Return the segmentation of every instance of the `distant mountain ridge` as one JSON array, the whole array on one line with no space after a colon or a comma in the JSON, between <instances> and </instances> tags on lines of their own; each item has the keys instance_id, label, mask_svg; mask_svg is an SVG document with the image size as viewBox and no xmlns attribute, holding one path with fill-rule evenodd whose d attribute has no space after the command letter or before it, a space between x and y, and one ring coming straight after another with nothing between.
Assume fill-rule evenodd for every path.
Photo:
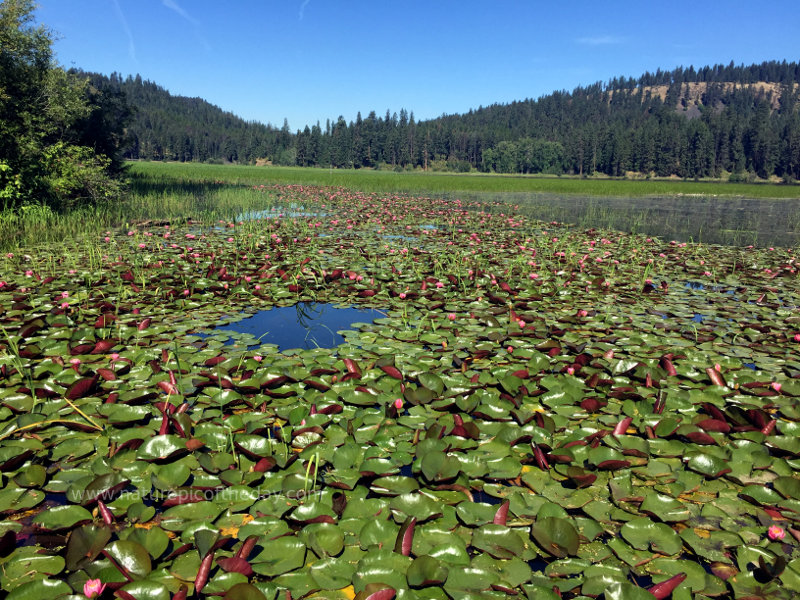
<instances>
[{"instance_id":1,"label":"distant mountain ridge","mask_svg":"<svg viewBox=\"0 0 800 600\"><path fill-rule=\"evenodd\" d=\"M295 132L245 121L202 100L173 96L156 84L130 77L90 75L96 85L108 85L123 90L137 114L127 130L131 140L124 156L143 159L257 162L326 167L471 170L510 173L538 173L622 176L633 172L645 175L689 177L717 177L729 172L741 177L800 179L800 63L771 61L749 66L731 64L648 72L636 79L620 77L567 91L556 91L538 98L482 107L466 112L418 122L407 110L380 116L374 111L349 123L342 117Z\"/></svg>"}]
</instances>

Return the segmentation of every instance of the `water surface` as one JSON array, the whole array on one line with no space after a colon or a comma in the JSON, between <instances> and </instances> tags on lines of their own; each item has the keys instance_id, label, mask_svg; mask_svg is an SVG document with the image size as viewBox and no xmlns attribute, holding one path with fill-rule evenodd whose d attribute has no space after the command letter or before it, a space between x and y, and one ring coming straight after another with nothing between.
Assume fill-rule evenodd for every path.
<instances>
[{"instance_id":1,"label":"water surface","mask_svg":"<svg viewBox=\"0 0 800 600\"><path fill-rule=\"evenodd\" d=\"M737 246L793 246L800 242L800 199L764 199L705 196L621 197L574 196L550 194L512 193L495 194L479 193L460 196L466 199L507 203L509 214L522 214L533 219L571 223L583 228L606 228L661 237L670 240ZM493 206L494 211L504 211L502 204Z\"/></svg>"},{"instance_id":2,"label":"water surface","mask_svg":"<svg viewBox=\"0 0 800 600\"><path fill-rule=\"evenodd\" d=\"M254 315L232 323L227 323L218 327L213 331L250 335L261 343L276 344L280 352L292 348L331 348L342 344L346 341L337 331L352 330L355 323L371 323L376 319L385 317L386 313L378 310L350 307L339 307L333 304L306 302L302 302L288 307L276 307L258 312ZM237 340L230 336L226 344L232 344Z\"/></svg>"}]
</instances>

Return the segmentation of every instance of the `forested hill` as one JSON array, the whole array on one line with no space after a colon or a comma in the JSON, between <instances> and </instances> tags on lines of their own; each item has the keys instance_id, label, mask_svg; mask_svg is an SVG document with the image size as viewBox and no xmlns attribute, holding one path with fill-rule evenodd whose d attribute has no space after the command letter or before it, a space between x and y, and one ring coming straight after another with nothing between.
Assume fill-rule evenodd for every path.
<instances>
[{"instance_id":1,"label":"forested hill","mask_svg":"<svg viewBox=\"0 0 800 600\"><path fill-rule=\"evenodd\" d=\"M287 126L280 129L259 123L246 121L202 99L173 95L157 84L143 79L139 76L123 78L117 74L107 76L94 73L78 73L88 78L91 85L108 93L124 94L133 113L127 128L127 141L123 148L123 157L130 159L185 161L215 161L252 162L265 157L278 157L288 150L290 154L289 161L293 163L293 137Z\"/></svg>"},{"instance_id":2,"label":"forested hill","mask_svg":"<svg viewBox=\"0 0 800 600\"><path fill-rule=\"evenodd\" d=\"M774 175L797 179L800 174L800 64L771 62L745 67L731 65L646 73L638 79L616 78L608 82L550 94L538 99L491 106L462 115L445 116L430 123L449 131L456 144L455 156L488 170L503 172L533 172L542 171L622 175L629 171L686 177L718 176L723 171L738 173L748 172L763 177Z\"/></svg>"},{"instance_id":3,"label":"forested hill","mask_svg":"<svg viewBox=\"0 0 800 600\"><path fill-rule=\"evenodd\" d=\"M468 112L419 122L407 110L380 116L374 110L349 122L341 117L296 132L244 121L201 100L173 96L155 84L137 78L91 76L96 85L106 85L124 91L136 114L128 130L131 140L125 155L131 158L178 160L229 160L249 163L261 158L280 164L333 167L411 168L490 171L507 173L602 174L620 176L631 172L661 176L704 177L733 173L738 176L779 177L789 180L800 179L800 64L774 61L749 66L721 65L647 73L635 79L624 77L521 101L484 107Z\"/></svg>"}]
</instances>

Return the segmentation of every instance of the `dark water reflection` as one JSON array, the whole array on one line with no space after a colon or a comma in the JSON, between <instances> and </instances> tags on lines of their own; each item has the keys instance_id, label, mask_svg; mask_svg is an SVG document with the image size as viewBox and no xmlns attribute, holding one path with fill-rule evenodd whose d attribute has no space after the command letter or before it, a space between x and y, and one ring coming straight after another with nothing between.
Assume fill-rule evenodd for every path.
<instances>
[{"instance_id":1,"label":"dark water reflection","mask_svg":"<svg viewBox=\"0 0 800 600\"><path fill-rule=\"evenodd\" d=\"M500 202L520 207L513 211L538 220L564 222L587 228L606 228L661 237L669 240L738 246L793 246L800 242L800 199L772 199L730 198L707 196L676 196L633 198L627 197L567 196L550 194L510 193L498 194L461 194L462 198L471 200ZM495 205L492 211L503 211L504 207Z\"/></svg>"},{"instance_id":2,"label":"dark water reflection","mask_svg":"<svg viewBox=\"0 0 800 600\"><path fill-rule=\"evenodd\" d=\"M342 308L331 304L302 302L288 307L277 307L259 312L254 315L232 323L227 323L216 328L216 331L249 334L263 343L276 344L280 352L290 348L332 348L345 342L344 338L337 332L343 330L352 330L354 323L370 323L379 318L385 317L386 313L373 309L364 309L349 307ZM227 344L236 342L232 337Z\"/></svg>"}]
</instances>

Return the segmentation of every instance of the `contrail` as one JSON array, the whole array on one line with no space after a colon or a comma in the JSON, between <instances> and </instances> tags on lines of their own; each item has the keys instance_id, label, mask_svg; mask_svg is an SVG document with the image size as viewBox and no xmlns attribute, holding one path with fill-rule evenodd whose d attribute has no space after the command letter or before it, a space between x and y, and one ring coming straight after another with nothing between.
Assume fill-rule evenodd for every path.
<instances>
[{"instance_id":1,"label":"contrail","mask_svg":"<svg viewBox=\"0 0 800 600\"><path fill-rule=\"evenodd\" d=\"M190 16L183 8L179 6L175 0L162 0L163 5L168 8L174 11L178 14L183 18L191 23L196 26L199 25L198 21Z\"/></svg>"},{"instance_id":2,"label":"contrail","mask_svg":"<svg viewBox=\"0 0 800 600\"><path fill-rule=\"evenodd\" d=\"M191 16L191 15L178 4L176 0L162 0L162 4L175 12L182 18L194 26L195 34L207 52L211 50L211 46L202 34L199 21Z\"/></svg>"},{"instance_id":3,"label":"contrail","mask_svg":"<svg viewBox=\"0 0 800 600\"><path fill-rule=\"evenodd\" d=\"M131 59L137 63L136 50L133 36L126 19L117 0L113 0L114 7L118 18L128 39L128 49Z\"/></svg>"},{"instance_id":4,"label":"contrail","mask_svg":"<svg viewBox=\"0 0 800 600\"><path fill-rule=\"evenodd\" d=\"M303 0L299 11L299 20L302 20L304 16L304 11L307 5L309 4L310 0Z\"/></svg>"}]
</instances>

